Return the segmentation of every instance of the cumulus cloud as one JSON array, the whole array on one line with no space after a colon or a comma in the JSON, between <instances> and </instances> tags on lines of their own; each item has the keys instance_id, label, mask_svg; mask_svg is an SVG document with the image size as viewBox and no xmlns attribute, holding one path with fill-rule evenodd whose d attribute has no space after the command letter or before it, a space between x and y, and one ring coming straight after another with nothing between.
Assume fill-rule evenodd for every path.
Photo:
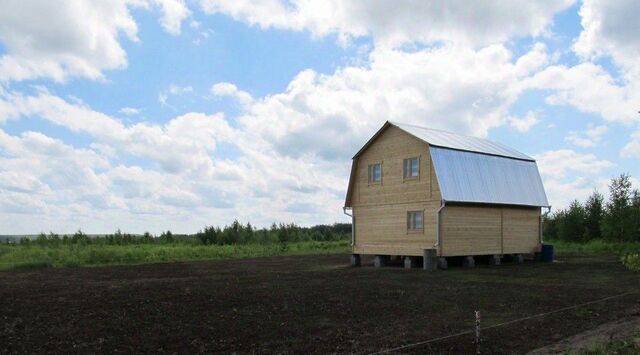
<instances>
[{"instance_id":1,"label":"cumulus cloud","mask_svg":"<svg viewBox=\"0 0 640 355\"><path fill-rule=\"evenodd\" d=\"M612 57L616 63L626 70L635 71L635 75L639 74L640 66L637 60L640 55L640 39L638 35L640 31L640 23L636 17L640 10L640 2L632 0L609 1L603 0L584 0L579 11L583 30L573 47L577 54L586 59L607 55Z\"/></svg>"},{"instance_id":2,"label":"cumulus cloud","mask_svg":"<svg viewBox=\"0 0 640 355\"><path fill-rule=\"evenodd\" d=\"M245 105L250 104L253 100L252 96L248 93L244 91L238 89L234 84L226 82L221 82L213 85L210 90L213 95L223 97L227 96L236 99L241 104Z\"/></svg>"},{"instance_id":3,"label":"cumulus cloud","mask_svg":"<svg viewBox=\"0 0 640 355\"><path fill-rule=\"evenodd\" d=\"M130 107L124 107L119 110L120 114L121 113L128 116L138 115L142 110L138 108Z\"/></svg>"},{"instance_id":4,"label":"cumulus cloud","mask_svg":"<svg viewBox=\"0 0 640 355\"><path fill-rule=\"evenodd\" d=\"M564 178L570 172L585 174L596 174L607 168L614 166L613 163L607 160L598 159L594 154L584 154L568 149L547 151L533 156L538 162L541 175L551 178Z\"/></svg>"},{"instance_id":5,"label":"cumulus cloud","mask_svg":"<svg viewBox=\"0 0 640 355\"><path fill-rule=\"evenodd\" d=\"M521 133L527 132L534 126L540 122L540 121L533 112L529 111L524 117L510 117L508 120L511 127Z\"/></svg>"},{"instance_id":6,"label":"cumulus cloud","mask_svg":"<svg viewBox=\"0 0 640 355\"><path fill-rule=\"evenodd\" d=\"M636 130L631 136L631 140L622 148L621 154L623 157L640 159L640 130Z\"/></svg>"},{"instance_id":7,"label":"cumulus cloud","mask_svg":"<svg viewBox=\"0 0 640 355\"><path fill-rule=\"evenodd\" d=\"M162 13L161 23L167 32L174 34L180 33L180 24L190 14L183 0L120 0L106 1L66 0L58 1L8 0L0 3L0 42L6 48L6 53L0 56L0 82L48 78L61 82L70 77L83 77L91 79L104 79L104 70L124 69L127 65L127 56L120 42L122 35L131 41L138 42L138 27L130 12L131 7L148 8L150 4L158 4Z\"/></svg>"},{"instance_id":8,"label":"cumulus cloud","mask_svg":"<svg viewBox=\"0 0 640 355\"><path fill-rule=\"evenodd\" d=\"M168 88L162 91L158 95L158 102L163 106L167 106L173 108L175 108L167 102L171 96L178 96L194 92L192 86L182 86L174 84L171 84Z\"/></svg>"},{"instance_id":9,"label":"cumulus cloud","mask_svg":"<svg viewBox=\"0 0 640 355\"><path fill-rule=\"evenodd\" d=\"M601 173L610 168L614 167L614 163L604 159L599 158L593 154L584 154L568 149L562 149L560 150L552 150L540 153L533 156L537 161L538 165L550 203L557 209L566 207L573 199L583 200L596 188L601 191L606 188L607 179L601 177Z\"/></svg>"},{"instance_id":10,"label":"cumulus cloud","mask_svg":"<svg viewBox=\"0 0 640 355\"><path fill-rule=\"evenodd\" d=\"M181 25L184 20L190 16L190 12L184 0L153 0L159 6L160 6L163 14L160 20L162 26L169 34L177 35L181 33Z\"/></svg>"},{"instance_id":11,"label":"cumulus cloud","mask_svg":"<svg viewBox=\"0 0 640 355\"><path fill-rule=\"evenodd\" d=\"M0 81L33 79L40 77L47 77L61 82L69 76L80 76L96 79L103 78L102 70L125 68L127 63L126 54L118 41L121 33L133 41L137 41L137 26L130 14L126 1L101 2L97 3L85 1L61 1L51 2L12 0L3 2L0 6L0 40L8 52L0 57Z\"/></svg>"},{"instance_id":12,"label":"cumulus cloud","mask_svg":"<svg viewBox=\"0 0 640 355\"><path fill-rule=\"evenodd\" d=\"M35 201L31 214L42 214L38 221L44 228L71 231L86 222L95 228L110 224L104 218L114 218L132 231L136 229L142 219L136 220L132 216L144 216L155 232L168 226L175 230L192 231L197 226L212 222L211 218L220 223L239 218L265 225L275 221L317 222L317 214L295 219L296 212L289 206L292 200L314 200L322 207L328 223L339 216L339 210L328 207L338 205L343 197L344 176L348 173L348 166L342 162L331 162L299 159L283 156L243 132L230 127L222 114L207 115L193 112L173 118L164 124L125 124L115 118L93 110L82 103L66 101L45 90L31 96L6 91L0 99L0 107L10 104L13 110L0 116L0 121L36 116L74 132L90 135L95 141L87 148L75 148L41 133L29 132L17 137L4 133L0 136L0 191L14 200L28 196ZM0 217L1 228L27 217L19 216L22 210L6 202L0 209L8 212ZM231 146L239 152L234 160L218 157L215 152L220 145ZM129 156L143 158L144 166L123 166ZM100 216L92 211L103 211Z\"/></svg>"},{"instance_id":13,"label":"cumulus cloud","mask_svg":"<svg viewBox=\"0 0 640 355\"><path fill-rule=\"evenodd\" d=\"M215 149L216 143L229 141L233 134L222 114L210 115L191 113L177 117L163 125L157 125L142 123L127 126L118 119L93 110L86 106L66 101L48 92L41 92L33 97L11 92L0 96L0 121L28 116L37 116L75 132L87 133L99 141L107 144L120 152L149 159L168 171L186 170L193 171L204 171L212 168L207 154Z\"/></svg>"},{"instance_id":14,"label":"cumulus cloud","mask_svg":"<svg viewBox=\"0 0 640 355\"><path fill-rule=\"evenodd\" d=\"M0 200L0 209L7 213L12 212L22 213L24 207L33 209L30 213L34 214L47 212L48 206L57 204L63 201L62 196L67 197L75 202L83 202L89 204L99 204L101 208L114 202L105 187L102 180L95 171L99 169L107 169L110 165L109 161L89 149L77 149L56 139L51 138L41 133L28 131L18 136L11 136L0 129L0 191L12 198ZM15 201L28 201L32 200L24 205L15 205Z\"/></svg>"},{"instance_id":15,"label":"cumulus cloud","mask_svg":"<svg viewBox=\"0 0 640 355\"><path fill-rule=\"evenodd\" d=\"M604 134L608 131L608 127L605 125L597 125L590 124L586 130L582 132L578 131L570 131L568 135L565 139L566 141L578 146L583 147L591 147L595 146L601 141Z\"/></svg>"},{"instance_id":16,"label":"cumulus cloud","mask_svg":"<svg viewBox=\"0 0 640 355\"><path fill-rule=\"evenodd\" d=\"M637 105L640 100L640 92L636 84L621 83L613 77L601 66L590 62L586 62L570 67L559 65L555 65L547 67L530 78L521 83L523 90L529 89L548 90L547 103L553 105L569 105L574 107L579 111L598 114L607 121L628 124L638 122Z\"/></svg>"},{"instance_id":17,"label":"cumulus cloud","mask_svg":"<svg viewBox=\"0 0 640 355\"><path fill-rule=\"evenodd\" d=\"M329 159L346 159L387 120L411 123L478 136L486 136L489 129L507 124L509 115L509 109L520 93L519 82L535 72L538 65L530 62L531 55L544 57L544 47L536 46L520 58L514 58L511 52L501 45L494 45L478 50L455 46L447 46L411 52L378 47L371 52L367 66L346 66L329 75L307 70L299 73L290 83L284 92L254 100L238 121L246 132L259 132L260 137L274 146L279 153L295 157L307 154ZM521 128L534 124L535 118L530 116L522 122L517 121Z\"/></svg>"},{"instance_id":18,"label":"cumulus cloud","mask_svg":"<svg viewBox=\"0 0 640 355\"><path fill-rule=\"evenodd\" d=\"M361 0L339 1L298 1L288 2L276 0L255 2L249 1L200 0L201 5L205 12L226 14L239 21L264 28L275 28L299 31L308 31L314 36L319 37L334 34L345 44L352 38L372 35L377 43L395 45L412 42L430 43L443 41L450 41L480 46L503 42L514 36L536 36L544 33L556 13L570 6L575 1L565 0L538 2L528 1L512 1L506 2L478 1L470 2L461 0L441 2L420 1L405 3L400 7L395 0L373 2Z\"/></svg>"}]
</instances>

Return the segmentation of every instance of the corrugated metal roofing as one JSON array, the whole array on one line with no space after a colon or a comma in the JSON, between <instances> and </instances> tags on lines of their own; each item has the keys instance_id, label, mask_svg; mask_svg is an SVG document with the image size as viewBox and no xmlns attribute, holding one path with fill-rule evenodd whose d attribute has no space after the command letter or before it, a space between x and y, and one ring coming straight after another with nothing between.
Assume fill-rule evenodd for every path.
<instances>
[{"instance_id":1,"label":"corrugated metal roofing","mask_svg":"<svg viewBox=\"0 0 640 355\"><path fill-rule=\"evenodd\" d=\"M424 141L430 145L466 151L476 152L525 160L534 161L533 158L504 145L484 139L475 137L461 135L445 131L427 128L403 123L389 122L391 124Z\"/></svg>"},{"instance_id":2,"label":"corrugated metal roofing","mask_svg":"<svg viewBox=\"0 0 640 355\"><path fill-rule=\"evenodd\" d=\"M521 160L498 156L431 146L430 151L442 197L446 201L481 203L489 203L534 206L548 206L548 202L535 161Z\"/></svg>"}]
</instances>

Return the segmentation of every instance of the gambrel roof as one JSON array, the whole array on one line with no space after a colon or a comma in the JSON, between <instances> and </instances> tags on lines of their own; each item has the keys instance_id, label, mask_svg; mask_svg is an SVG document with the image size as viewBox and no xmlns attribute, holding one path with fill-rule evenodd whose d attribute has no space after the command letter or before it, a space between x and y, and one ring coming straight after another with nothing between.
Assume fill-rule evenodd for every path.
<instances>
[{"instance_id":1,"label":"gambrel roof","mask_svg":"<svg viewBox=\"0 0 640 355\"><path fill-rule=\"evenodd\" d=\"M357 159L375 140L383 132L390 126L394 126L428 144L437 180L443 200L451 202L477 203L534 206L548 206L548 202L535 160L531 157L501 144L481 138L466 136L440 130L430 129L413 125L391 122L386 122L384 126L355 154L345 206L350 206L350 198Z\"/></svg>"}]
</instances>

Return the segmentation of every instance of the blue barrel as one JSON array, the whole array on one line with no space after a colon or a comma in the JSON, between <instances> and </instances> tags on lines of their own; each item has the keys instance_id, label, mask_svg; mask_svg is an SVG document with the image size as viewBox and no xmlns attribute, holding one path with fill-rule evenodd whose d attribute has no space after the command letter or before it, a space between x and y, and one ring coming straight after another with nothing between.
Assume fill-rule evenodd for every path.
<instances>
[{"instance_id":1,"label":"blue barrel","mask_svg":"<svg viewBox=\"0 0 640 355\"><path fill-rule=\"evenodd\" d=\"M554 258L554 249L553 245L545 244L542 245L541 254L541 261L546 262L553 262Z\"/></svg>"}]
</instances>

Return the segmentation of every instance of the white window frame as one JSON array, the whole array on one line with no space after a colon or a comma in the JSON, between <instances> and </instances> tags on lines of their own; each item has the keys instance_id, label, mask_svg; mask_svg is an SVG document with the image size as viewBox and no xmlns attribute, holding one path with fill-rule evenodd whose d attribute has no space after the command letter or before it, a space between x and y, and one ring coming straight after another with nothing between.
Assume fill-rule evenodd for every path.
<instances>
[{"instance_id":1,"label":"white window frame","mask_svg":"<svg viewBox=\"0 0 640 355\"><path fill-rule=\"evenodd\" d=\"M407 180L410 179L419 179L420 175L420 158L421 157L417 156L416 157L412 157L404 159L403 162L403 179ZM415 160L417 167L416 175L412 175L413 171L411 163L411 162Z\"/></svg>"},{"instance_id":2,"label":"white window frame","mask_svg":"<svg viewBox=\"0 0 640 355\"><path fill-rule=\"evenodd\" d=\"M412 210L407 212L407 232L411 233L412 232L423 232L424 228L424 210Z\"/></svg>"},{"instance_id":3,"label":"white window frame","mask_svg":"<svg viewBox=\"0 0 640 355\"><path fill-rule=\"evenodd\" d=\"M382 162L373 162L375 163L368 164L368 183L371 184L381 184L382 182L383 171L382 170ZM379 178L378 180L374 180L374 170L377 165L379 168Z\"/></svg>"}]
</instances>

